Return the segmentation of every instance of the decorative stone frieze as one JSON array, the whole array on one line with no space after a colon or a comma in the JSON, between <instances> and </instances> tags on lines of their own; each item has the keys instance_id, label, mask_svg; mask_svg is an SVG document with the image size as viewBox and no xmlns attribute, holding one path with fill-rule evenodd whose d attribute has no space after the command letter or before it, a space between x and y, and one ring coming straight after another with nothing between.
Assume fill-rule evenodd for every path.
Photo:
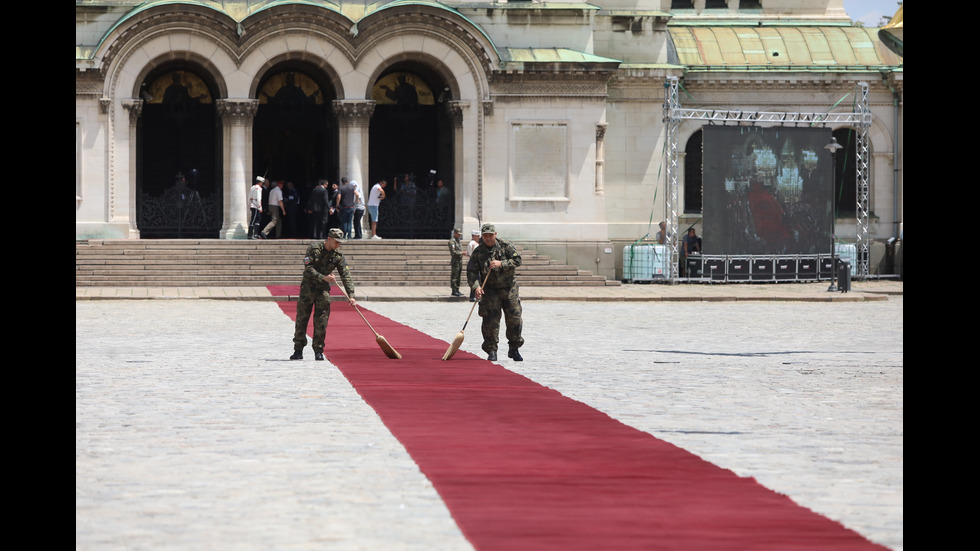
<instances>
[{"instance_id":1,"label":"decorative stone frieze","mask_svg":"<svg viewBox=\"0 0 980 551\"><path fill-rule=\"evenodd\" d=\"M238 125L251 124L257 112L259 105L259 101L254 99L225 99L216 101L216 108L219 117L227 123L234 125Z\"/></svg>"},{"instance_id":2,"label":"decorative stone frieze","mask_svg":"<svg viewBox=\"0 0 980 551\"><path fill-rule=\"evenodd\" d=\"M447 103L447 109L453 122L454 128L462 128L465 109L469 106L469 102L451 101Z\"/></svg>"},{"instance_id":3,"label":"decorative stone frieze","mask_svg":"<svg viewBox=\"0 0 980 551\"><path fill-rule=\"evenodd\" d=\"M376 102L372 100L336 100L332 102L332 112L336 117L340 125L366 125L370 120L376 106Z\"/></svg>"},{"instance_id":4,"label":"decorative stone frieze","mask_svg":"<svg viewBox=\"0 0 980 551\"><path fill-rule=\"evenodd\" d=\"M123 107L128 111L130 124L135 125L140 117L143 109L144 101L139 99L130 99L128 100L123 100L122 103Z\"/></svg>"}]
</instances>

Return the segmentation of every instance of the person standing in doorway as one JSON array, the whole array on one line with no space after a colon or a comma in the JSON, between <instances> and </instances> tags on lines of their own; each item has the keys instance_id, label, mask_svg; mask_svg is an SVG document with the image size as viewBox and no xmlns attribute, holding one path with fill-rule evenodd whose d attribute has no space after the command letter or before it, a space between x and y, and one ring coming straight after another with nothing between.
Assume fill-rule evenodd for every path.
<instances>
[{"instance_id":1,"label":"person standing in doorway","mask_svg":"<svg viewBox=\"0 0 980 551\"><path fill-rule=\"evenodd\" d=\"M385 188L387 185L387 180L382 179L372 187L370 193L367 205L368 213L370 217L370 223L372 235L372 239L382 239L378 234L377 229L379 218L379 210L381 201L386 198Z\"/></svg>"},{"instance_id":2,"label":"person standing in doorway","mask_svg":"<svg viewBox=\"0 0 980 551\"><path fill-rule=\"evenodd\" d=\"M270 182L264 178L261 180L262 190L262 221L260 225L263 227L268 224L271 218L269 208ZM261 231L260 233L260 239L261 237Z\"/></svg>"},{"instance_id":3,"label":"person standing in doorway","mask_svg":"<svg viewBox=\"0 0 980 551\"><path fill-rule=\"evenodd\" d=\"M301 237L300 232L299 222L301 218L301 204L300 193L292 181L287 181L283 189L283 200L285 207L285 223L286 229L285 234L287 238L297 238Z\"/></svg>"},{"instance_id":4,"label":"person standing in doorway","mask_svg":"<svg viewBox=\"0 0 980 551\"><path fill-rule=\"evenodd\" d=\"M337 206L339 199L339 185L336 181L328 185L329 203L329 215L327 219L327 229L341 228L341 224L339 212L339 208Z\"/></svg>"},{"instance_id":5,"label":"person standing in doorway","mask_svg":"<svg viewBox=\"0 0 980 551\"><path fill-rule=\"evenodd\" d=\"M338 208L341 228L346 239L350 239L353 235L352 225L354 212L356 203L355 191L353 187L346 177L344 177L338 190L338 194L336 207Z\"/></svg>"},{"instance_id":6,"label":"person standing in doorway","mask_svg":"<svg viewBox=\"0 0 980 551\"><path fill-rule=\"evenodd\" d=\"M326 234L326 230L327 218L330 206L329 201L329 193L327 189L328 183L327 179L321 179L311 192L307 205L307 212L311 220L311 232L314 239L320 240L325 238Z\"/></svg>"},{"instance_id":7,"label":"person standing in doorway","mask_svg":"<svg viewBox=\"0 0 980 551\"><path fill-rule=\"evenodd\" d=\"M284 182L280 180L270 192L269 197L269 208L271 212L271 220L262 231L261 236L264 239L268 239L270 231L274 228L276 229L275 238L281 238L283 225L283 218L285 215L285 208L282 190Z\"/></svg>"},{"instance_id":8,"label":"person standing in doorway","mask_svg":"<svg viewBox=\"0 0 980 551\"><path fill-rule=\"evenodd\" d=\"M355 205L353 221L352 223L354 234L353 238L359 240L363 238L362 221L366 208L363 192L359 184L355 181L351 181L351 184L355 192Z\"/></svg>"},{"instance_id":9,"label":"person standing in doorway","mask_svg":"<svg viewBox=\"0 0 980 551\"><path fill-rule=\"evenodd\" d=\"M251 188L249 194L250 222L249 221L248 239L258 239L262 220L262 183L266 180L261 176L257 176L255 182Z\"/></svg>"}]
</instances>

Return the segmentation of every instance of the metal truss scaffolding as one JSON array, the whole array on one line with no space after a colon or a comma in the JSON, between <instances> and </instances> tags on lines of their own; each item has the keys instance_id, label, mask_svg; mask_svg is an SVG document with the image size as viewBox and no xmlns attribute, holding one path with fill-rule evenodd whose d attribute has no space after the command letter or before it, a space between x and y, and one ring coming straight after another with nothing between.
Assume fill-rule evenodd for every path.
<instances>
[{"instance_id":1,"label":"metal truss scaffolding","mask_svg":"<svg viewBox=\"0 0 980 551\"><path fill-rule=\"evenodd\" d=\"M669 276L672 281L678 279L678 151L679 127L683 120L703 121L707 124L719 123L748 124L760 126L797 126L801 125L839 127L846 126L856 129L856 207L857 227L856 238L857 260L853 275L857 277L866 277L869 273L869 250L870 246L869 221L869 132L873 116L868 105L869 89L867 82L859 82L859 100L855 112L845 113L794 113L682 108L679 99L679 77L669 77L665 83L664 124L666 131L666 172L667 192L665 202L665 220L670 241L667 247Z\"/></svg>"}]
</instances>

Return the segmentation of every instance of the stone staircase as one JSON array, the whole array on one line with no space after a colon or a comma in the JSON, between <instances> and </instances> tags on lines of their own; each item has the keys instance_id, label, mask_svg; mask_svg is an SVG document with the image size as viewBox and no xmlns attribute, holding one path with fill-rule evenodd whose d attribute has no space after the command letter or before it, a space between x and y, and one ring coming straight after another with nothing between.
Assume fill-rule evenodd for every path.
<instances>
[{"instance_id":1,"label":"stone staircase","mask_svg":"<svg viewBox=\"0 0 980 551\"><path fill-rule=\"evenodd\" d=\"M299 285L302 274L302 258L310 240L144 240L108 239L76 241L76 286L155 287L200 286L224 287L243 286ZM356 286L448 286L450 277L449 253L446 240L391 240L348 240L342 248L350 267ZM603 277L522 249L522 265L518 271L521 286L594 286L619 285L619 281L608 281ZM465 289L465 264L462 284Z\"/></svg>"}]
</instances>

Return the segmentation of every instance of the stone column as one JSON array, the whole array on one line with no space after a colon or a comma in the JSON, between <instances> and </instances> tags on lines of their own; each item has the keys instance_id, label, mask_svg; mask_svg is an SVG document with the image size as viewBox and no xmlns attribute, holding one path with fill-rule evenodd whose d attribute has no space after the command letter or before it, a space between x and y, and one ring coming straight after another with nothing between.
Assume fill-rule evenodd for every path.
<instances>
[{"instance_id":1,"label":"stone column","mask_svg":"<svg viewBox=\"0 0 980 551\"><path fill-rule=\"evenodd\" d=\"M127 110L129 117L128 147L129 181L124 188L110 194L109 217L109 222L123 222L128 224L128 238L134 239L139 237L139 230L137 226L138 217L136 195L137 183L137 149L135 145L137 141L138 124L144 103L141 99L122 100L123 107ZM117 202L126 202L126 215L120 217Z\"/></svg>"},{"instance_id":2,"label":"stone column","mask_svg":"<svg viewBox=\"0 0 980 551\"><path fill-rule=\"evenodd\" d=\"M600 123L596 125L596 147L595 170L595 188L594 193L598 196L604 195L604 138L607 127L607 123Z\"/></svg>"},{"instance_id":3,"label":"stone column","mask_svg":"<svg viewBox=\"0 0 980 551\"><path fill-rule=\"evenodd\" d=\"M464 125L464 119L469 103L458 101L448 101L446 107L452 122L453 160L453 180L454 210L453 215L454 227L471 225L476 226L475 217L466 217L467 193L473 194L476 190L467 190L465 175L465 163L463 143L464 139L463 131ZM469 230L464 232L464 237L469 237Z\"/></svg>"},{"instance_id":4,"label":"stone column","mask_svg":"<svg viewBox=\"0 0 980 551\"><path fill-rule=\"evenodd\" d=\"M333 112L338 121L339 131L339 159L343 164L340 168L338 176L359 182L362 190L370 191L370 183L363 180L368 166L369 142L369 123L377 102L369 100L334 100L332 106Z\"/></svg>"},{"instance_id":5,"label":"stone column","mask_svg":"<svg viewBox=\"0 0 980 551\"><path fill-rule=\"evenodd\" d=\"M223 124L223 172L225 176L223 204L224 220L220 235L222 239L246 239L249 215L248 202L248 194L251 186L252 156L252 131L254 118L260 103L256 99L229 99L217 101L217 112Z\"/></svg>"}]
</instances>

